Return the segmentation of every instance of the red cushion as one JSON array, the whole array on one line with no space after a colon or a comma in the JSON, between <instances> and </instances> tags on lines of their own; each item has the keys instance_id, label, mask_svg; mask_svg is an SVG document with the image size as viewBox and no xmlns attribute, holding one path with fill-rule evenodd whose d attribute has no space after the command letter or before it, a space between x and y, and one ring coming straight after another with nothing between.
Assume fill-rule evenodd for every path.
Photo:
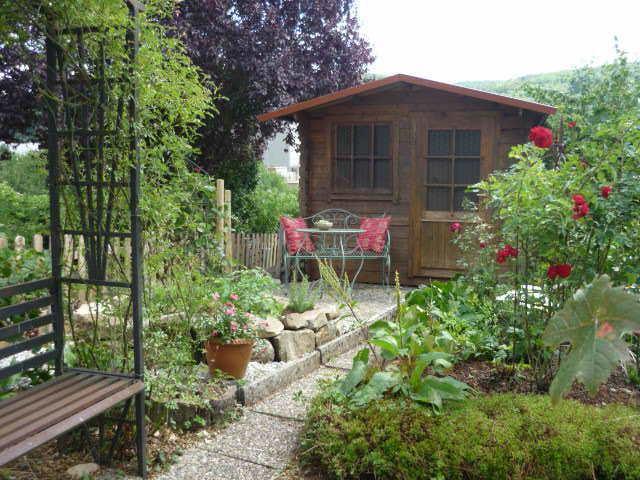
<instances>
[{"instance_id":1,"label":"red cushion","mask_svg":"<svg viewBox=\"0 0 640 480\"><path fill-rule=\"evenodd\" d=\"M312 241L308 233L297 232L296 229L303 228L307 228L307 224L303 218L292 218L283 216L279 219L284 230L286 239L287 249L290 254L295 254L302 250L309 252L313 252L315 250L315 246Z\"/></svg>"},{"instance_id":2,"label":"red cushion","mask_svg":"<svg viewBox=\"0 0 640 480\"><path fill-rule=\"evenodd\" d=\"M361 218L360 229L366 230L364 232L359 234L357 239L357 243L359 247L366 251L372 251L376 253L382 253L387 239L387 232L391 219L390 215L383 217L372 218L364 217Z\"/></svg>"}]
</instances>

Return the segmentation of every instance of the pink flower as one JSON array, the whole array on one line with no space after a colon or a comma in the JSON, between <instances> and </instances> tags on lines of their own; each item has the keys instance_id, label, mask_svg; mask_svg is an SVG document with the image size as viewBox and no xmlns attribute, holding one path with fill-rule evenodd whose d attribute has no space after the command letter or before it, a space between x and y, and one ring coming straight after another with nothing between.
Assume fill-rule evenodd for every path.
<instances>
[{"instance_id":1,"label":"pink flower","mask_svg":"<svg viewBox=\"0 0 640 480\"><path fill-rule=\"evenodd\" d=\"M232 322L230 325L231 332L234 333L237 331L238 327L236 323Z\"/></svg>"},{"instance_id":2,"label":"pink flower","mask_svg":"<svg viewBox=\"0 0 640 480\"><path fill-rule=\"evenodd\" d=\"M219 336L219 332L217 330L213 330L211 333L211 336L215 337Z\"/></svg>"},{"instance_id":3,"label":"pink flower","mask_svg":"<svg viewBox=\"0 0 640 480\"><path fill-rule=\"evenodd\" d=\"M233 293L230 295L230 299L233 301L237 301L239 298L239 296L237 294Z\"/></svg>"},{"instance_id":4,"label":"pink flower","mask_svg":"<svg viewBox=\"0 0 640 480\"><path fill-rule=\"evenodd\" d=\"M214 292L212 295L213 299L217 301L220 299L220 294L218 292Z\"/></svg>"},{"instance_id":5,"label":"pink flower","mask_svg":"<svg viewBox=\"0 0 640 480\"><path fill-rule=\"evenodd\" d=\"M450 232L454 232L454 233L459 231L461 227L461 224L458 222L454 222L450 224L449 228Z\"/></svg>"},{"instance_id":6,"label":"pink flower","mask_svg":"<svg viewBox=\"0 0 640 480\"><path fill-rule=\"evenodd\" d=\"M228 308L224 310L224 312L226 315L230 316L234 316L236 313L236 312L235 308L231 307Z\"/></svg>"}]
</instances>

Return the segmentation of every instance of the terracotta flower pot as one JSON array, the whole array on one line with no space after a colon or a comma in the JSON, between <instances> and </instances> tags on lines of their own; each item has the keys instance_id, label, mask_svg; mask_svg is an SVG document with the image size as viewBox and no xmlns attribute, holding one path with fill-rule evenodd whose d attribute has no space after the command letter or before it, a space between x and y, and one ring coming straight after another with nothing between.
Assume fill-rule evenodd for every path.
<instances>
[{"instance_id":1,"label":"terracotta flower pot","mask_svg":"<svg viewBox=\"0 0 640 480\"><path fill-rule=\"evenodd\" d=\"M228 374L237 379L243 378L246 372L247 367L251 357L253 341L246 339L236 340L230 343L222 343L216 339L211 339L205 342L207 363L212 376L216 370L220 370Z\"/></svg>"}]
</instances>

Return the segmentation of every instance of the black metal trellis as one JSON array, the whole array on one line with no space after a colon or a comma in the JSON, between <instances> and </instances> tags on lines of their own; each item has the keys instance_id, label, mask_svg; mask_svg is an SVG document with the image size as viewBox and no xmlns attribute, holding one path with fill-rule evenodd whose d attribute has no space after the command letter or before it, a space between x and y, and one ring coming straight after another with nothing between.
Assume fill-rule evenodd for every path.
<instances>
[{"instance_id":1,"label":"black metal trellis","mask_svg":"<svg viewBox=\"0 0 640 480\"><path fill-rule=\"evenodd\" d=\"M0 288L0 300L20 298L18 302L0 308L0 340L19 338L17 342L0 349L0 359L54 343L52 349L0 369L0 379L49 363L54 363L59 386L72 376L77 385L92 382L91 375L95 373L103 392L113 391L119 402L125 401L106 459L101 458L101 448L94 449L96 460L111 461L133 398L135 406L136 443L139 475L146 477L144 390L142 385L144 370L142 346L142 235L139 209L140 189L140 155L136 125L138 121L138 95L135 67L139 46L139 28L136 19L143 6L138 0L125 0L131 21L124 34L124 66L115 78L108 78L108 72L114 61L106 57L103 41L92 42L93 52L88 49L87 36L114 34L91 27L77 27L58 30L52 25L48 28L46 43L47 76L46 103L48 122L48 156L51 224L50 251L52 263L51 278ZM66 368L64 361L64 286L70 290L76 284L96 292L102 289L127 289L131 293L123 321L123 331L132 335L133 356L132 373L106 372ZM19 412L20 394L8 403L0 403L0 432L10 432L16 439L14 443L0 441L0 465L37 446L19 444L15 421L3 424L5 412ZM86 275L81 275L64 265L64 236L73 236L83 239ZM39 420L43 429L31 435L48 441L57 430L53 424L58 417L60 424L58 435L78 424L79 420L53 415ZM114 404L96 396L96 404L83 404L81 398L68 406L68 410L100 415ZM114 252L113 239L131 239L130 262L123 262ZM38 328L51 325L52 332L39 334ZM49 306L51 313L35 313ZM24 341L25 333L36 332ZM34 293L48 289L48 295ZM75 395L80 397L83 391L75 389ZM31 394L31 403L39 394ZM15 318L24 320L15 324Z\"/></svg>"}]
</instances>

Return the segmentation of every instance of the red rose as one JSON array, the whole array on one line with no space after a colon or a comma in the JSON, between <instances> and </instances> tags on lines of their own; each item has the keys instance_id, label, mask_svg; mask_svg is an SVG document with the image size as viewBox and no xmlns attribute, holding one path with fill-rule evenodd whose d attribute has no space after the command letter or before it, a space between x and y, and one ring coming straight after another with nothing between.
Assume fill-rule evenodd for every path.
<instances>
[{"instance_id":1,"label":"red rose","mask_svg":"<svg viewBox=\"0 0 640 480\"><path fill-rule=\"evenodd\" d=\"M460 230L461 226L462 225L458 222L454 222L450 224L449 228L450 232L457 232Z\"/></svg>"},{"instance_id":2,"label":"red rose","mask_svg":"<svg viewBox=\"0 0 640 480\"><path fill-rule=\"evenodd\" d=\"M484 249L486 247L486 243L482 241L479 243L479 247L482 249Z\"/></svg>"},{"instance_id":3,"label":"red rose","mask_svg":"<svg viewBox=\"0 0 640 480\"><path fill-rule=\"evenodd\" d=\"M572 266L569 264L564 263L566 264L559 264L555 266L558 277L559 276L562 278L566 278L570 275L572 270Z\"/></svg>"},{"instance_id":4,"label":"red rose","mask_svg":"<svg viewBox=\"0 0 640 480\"><path fill-rule=\"evenodd\" d=\"M496 255L496 262L501 264L504 263L507 257L507 255L504 250L503 251L502 249L498 251Z\"/></svg>"},{"instance_id":5,"label":"red rose","mask_svg":"<svg viewBox=\"0 0 640 480\"><path fill-rule=\"evenodd\" d=\"M588 204L584 203L580 204L575 204L573 208L574 213L571 217L576 220L582 218L588 214L590 209L589 208Z\"/></svg>"},{"instance_id":6,"label":"red rose","mask_svg":"<svg viewBox=\"0 0 640 480\"><path fill-rule=\"evenodd\" d=\"M553 135L551 130L545 127L539 126L535 126L531 128L529 135L529 140L533 142L536 147L543 148L548 148L552 145L553 141Z\"/></svg>"},{"instance_id":7,"label":"red rose","mask_svg":"<svg viewBox=\"0 0 640 480\"><path fill-rule=\"evenodd\" d=\"M551 265L548 267L547 274L547 278L551 280L554 280L559 274L556 265Z\"/></svg>"},{"instance_id":8,"label":"red rose","mask_svg":"<svg viewBox=\"0 0 640 480\"><path fill-rule=\"evenodd\" d=\"M572 199L575 204L583 204L586 202L584 197L583 196L579 194L576 194L572 196Z\"/></svg>"},{"instance_id":9,"label":"red rose","mask_svg":"<svg viewBox=\"0 0 640 480\"><path fill-rule=\"evenodd\" d=\"M200 166L196 166L195 168L194 166L194 172L199 173L201 173L202 172L202 168Z\"/></svg>"},{"instance_id":10,"label":"red rose","mask_svg":"<svg viewBox=\"0 0 640 480\"><path fill-rule=\"evenodd\" d=\"M606 199L608 198L612 190L612 187L610 186L602 186L600 190L601 190L601 196Z\"/></svg>"},{"instance_id":11,"label":"red rose","mask_svg":"<svg viewBox=\"0 0 640 480\"><path fill-rule=\"evenodd\" d=\"M519 253L518 249L508 244L506 244L504 248L505 251L508 256L513 256L511 257L517 258Z\"/></svg>"},{"instance_id":12,"label":"red rose","mask_svg":"<svg viewBox=\"0 0 640 480\"><path fill-rule=\"evenodd\" d=\"M576 121L569 121L567 124L568 128L575 128L577 123Z\"/></svg>"}]
</instances>

